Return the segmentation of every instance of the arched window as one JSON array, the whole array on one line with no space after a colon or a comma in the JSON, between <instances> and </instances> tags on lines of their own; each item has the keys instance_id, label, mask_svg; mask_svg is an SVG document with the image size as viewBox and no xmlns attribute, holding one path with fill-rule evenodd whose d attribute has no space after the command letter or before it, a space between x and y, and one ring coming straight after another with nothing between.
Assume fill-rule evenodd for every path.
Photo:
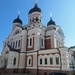
<instances>
[{"instance_id":1,"label":"arched window","mask_svg":"<svg viewBox=\"0 0 75 75\"><path fill-rule=\"evenodd\" d=\"M31 59L29 59L29 66L31 63Z\"/></svg>"},{"instance_id":2,"label":"arched window","mask_svg":"<svg viewBox=\"0 0 75 75\"><path fill-rule=\"evenodd\" d=\"M43 59L45 60L45 65L47 65L47 58Z\"/></svg>"},{"instance_id":3,"label":"arched window","mask_svg":"<svg viewBox=\"0 0 75 75\"><path fill-rule=\"evenodd\" d=\"M40 66L42 63L42 58L40 58Z\"/></svg>"},{"instance_id":4,"label":"arched window","mask_svg":"<svg viewBox=\"0 0 75 75\"><path fill-rule=\"evenodd\" d=\"M50 65L53 65L53 57L50 57Z\"/></svg>"},{"instance_id":5,"label":"arched window","mask_svg":"<svg viewBox=\"0 0 75 75\"><path fill-rule=\"evenodd\" d=\"M59 57L56 57L56 65L59 65Z\"/></svg>"},{"instance_id":6,"label":"arched window","mask_svg":"<svg viewBox=\"0 0 75 75\"><path fill-rule=\"evenodd\" d=\"M27 66L32 66L32 58L33 57L29 56L27 58Z\"/></svg>"}]
</instances>

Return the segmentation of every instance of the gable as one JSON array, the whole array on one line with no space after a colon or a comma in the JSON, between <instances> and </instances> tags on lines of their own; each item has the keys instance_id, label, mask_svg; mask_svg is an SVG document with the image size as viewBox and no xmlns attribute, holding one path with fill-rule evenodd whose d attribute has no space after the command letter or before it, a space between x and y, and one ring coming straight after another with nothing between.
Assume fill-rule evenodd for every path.
<instances>
[{"instance_id":1,"label":"gable","mask_svg":"<svg viewBox=\"0 0 75 75\"><path fill-rule=\"evenodd\" d=\"M8 54L10 50L8 46L6 45L7 46L3 49L2 53L3 55Z\"/></svg>"},{"instance_id":2,"label":"gable","mask_svg":"<svg viewBox=\"0 0 75 75\"><path fill-rule=\"evenodd\" d=\"M14 36L21 33L22 32L22 28L18 27L16 27L12 32L10 36Z\"/></svg>"}]
</instances>

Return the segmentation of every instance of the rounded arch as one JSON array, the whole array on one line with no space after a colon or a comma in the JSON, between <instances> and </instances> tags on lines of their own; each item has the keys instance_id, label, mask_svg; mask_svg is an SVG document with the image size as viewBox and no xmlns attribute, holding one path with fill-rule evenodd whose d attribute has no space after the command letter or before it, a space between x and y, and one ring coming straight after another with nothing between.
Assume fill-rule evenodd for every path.
<instances>
[{"instance_id":1,"label":"rounded arch","mask_svg":"<svg viewBox=\"0 0 75 75\"><path fill-rule=\"evenodd\" d=\"M32 66L32 56L28 56L27 59L27 66Z\"/></svg>"},{"instance_id":2,"label":"rounded arch","mask_svg":"<svg viewBox=\"0 0 75 75\"><path fill-rule=\"evenodd\" d=\"M43 55L39 55L38 58L38 65L41 66L43 65L44 60Z\"/></svg>"}]
</instances>

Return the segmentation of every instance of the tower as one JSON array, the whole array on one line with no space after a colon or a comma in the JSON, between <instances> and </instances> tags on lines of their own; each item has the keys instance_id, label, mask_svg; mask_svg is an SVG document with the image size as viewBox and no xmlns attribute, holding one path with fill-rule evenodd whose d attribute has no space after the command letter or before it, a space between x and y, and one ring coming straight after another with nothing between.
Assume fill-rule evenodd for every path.
<instances>
[{"instance_id":1,"label":"tower","mask_svg":"<svg viewBox=\"0 0 75 75\"><path fill-rule=\"evenodd\" d=\"M52 16L50 16L50 20L47 24L46 35L46 47L47 49L54 48L63 47L64 45L64 35L61 29L58 25L55 25L57 24L53 21Z\"/></svg>"},{"instance_id":2,"label":"tower","mask_svg":"<svg viewBox=\"0 0 75 75\"><path fill-rule=\"evenodd\" d=\"M38 6L38 4L39 3L35 2L34 7L31 9L30 10L28 14L29 22L27 27L28 33L27 41L28 40L27 50L36 50L34 51L38 50L43 49L45 48L44 44L45 36L45 31L42 23L41 22L42 18L42 14L41 10ZM36 44L36 42L37 42L37 43Z\"/></svg>"},{"instance_id":3,"label":"tower","mask_svg":"<svg viewBox=\"0 0 75 75\"><path fill-rule=\"evenodd\" d=\"M38 6L38 3L36 1L34 7L30 10L28 14L29 18L29 22L30 24L34 24L37 23L37 24L41 23L41 21L42 15L41 10Z\"/></svg>"}]
</instances>

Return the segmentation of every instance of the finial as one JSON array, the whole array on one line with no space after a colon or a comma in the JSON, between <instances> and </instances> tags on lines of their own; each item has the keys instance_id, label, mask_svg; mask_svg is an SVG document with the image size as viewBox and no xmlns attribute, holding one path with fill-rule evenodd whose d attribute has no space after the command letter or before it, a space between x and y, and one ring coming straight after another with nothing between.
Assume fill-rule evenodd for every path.
<instances>
[{"instance_id":1,"label":"finial","mask_svg":"<svg viewBox=\"0 0 75 75\"><path fill-rule=\"evenodd\" d=\"M20 11L18 11L18 19L20 15Z\"/></svg>"},{"instance_id":2,"label":"finial","mask_svg":"<svg viewBox=\"0 0 75 75\"><path fill-rule=\"evenodd\" d=\"M38 2L38 0L36 0L35 3L36 5Z\"/></svg>"},{"instance_id":3,"label":"finial","mask_svg":"<svg viewBox=\"0 0 75 75\"><path fill-rule=\"evenodd\" d=\"M50 19L52 19L52 13L50 11Z\"/></svg>"}]
</instances>

